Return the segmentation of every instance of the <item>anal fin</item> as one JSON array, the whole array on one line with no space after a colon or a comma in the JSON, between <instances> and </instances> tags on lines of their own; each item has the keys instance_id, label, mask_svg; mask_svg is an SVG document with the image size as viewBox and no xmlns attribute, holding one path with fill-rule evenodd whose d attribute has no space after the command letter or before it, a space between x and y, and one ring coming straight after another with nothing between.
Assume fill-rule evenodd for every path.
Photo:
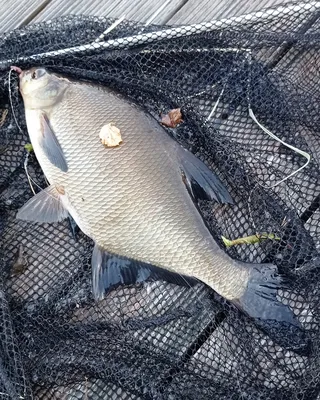
<instances>
[{"instance_id":1,"label":"anal fin","mask_svg":"<svg viewBox=\"0 0 320 400\"><path fill-rule=\"evenodd\" d=\"M16 216L17 219L44 223L45 222L51 223L52 222L58 222L68 217L68 213L63 205L59 194L55 186L52 185L41 191L34 196L19 210Z\"/></svg>"},{"instance_id":2,"label":"anal fin","mask_svg":"<svg viewBox=\"0 0 320 400\"><path fill-rule=\"evenodd\" d=\"M92 267L93 295L96 300L102 300L106 292L119 286L140 283L146 281L151 281L162 280L182 286L190 287L195 285L198 281L194 278L183 276L159 267L154 266L150 264L120 256L109 253L96 244L95 244L92 256Z\"/></svg>"}]
</instances>

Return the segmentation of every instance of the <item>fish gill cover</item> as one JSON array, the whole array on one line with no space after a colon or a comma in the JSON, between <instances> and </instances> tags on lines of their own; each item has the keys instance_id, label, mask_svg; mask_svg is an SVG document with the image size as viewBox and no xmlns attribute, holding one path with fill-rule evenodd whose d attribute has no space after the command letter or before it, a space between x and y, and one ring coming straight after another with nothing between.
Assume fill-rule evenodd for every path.
<instances>
[{"instance_id":1,"label":"fish gill cover","mask_svg":"<svg viewBox=\"0 0 320 400\"><path fill-rule=\"evenodd\" d=\"M123 20L102 36L115 20L95 17L68 17L34 25L0 36L0 283L0 399L240 399L317 399L320 388L320 261L319 257L320 235L320 142L319 138L320 120L320 2L293 4L239 18L186 27L145 26ZM101 302L94 301L91 288L91 240L79 231L73 232L68 221L51 224L33 224L16 220L17 211L32 195L29 183L38 191L47 185L36 158L30 150L22 100L18 91L18 76L8 71L12 64L25 69L40 64L53 71L116 88L140 104L159 121L172 110L181 108L182 122L166 127L168 133L210 166L228 187L235 204L230 206L202 200L199 206L216 239L229 255L239 260L253 262L273 262L288 281L286 288L278 293L279 299L293 309L305 333L308 345L293 340L287 327L273 326L266 330L200 283L190 289L161 281L127 286L110 291Z\"/></svg>"}]
</instances>

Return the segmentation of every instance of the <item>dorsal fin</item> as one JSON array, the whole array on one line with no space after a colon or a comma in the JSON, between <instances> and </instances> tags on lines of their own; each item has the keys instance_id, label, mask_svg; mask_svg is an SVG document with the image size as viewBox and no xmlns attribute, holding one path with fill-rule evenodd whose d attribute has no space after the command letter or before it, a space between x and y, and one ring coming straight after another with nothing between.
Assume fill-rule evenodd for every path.
<instances>
[{"instance_id":1,"label":"dorsal fin","mask_svg":"<svg viewBox=\"0 0 320 400\"><path fill-rule=\"evenodd\" d=\"M228 191L217 175L216 175L200 160L190 152L180 146L177 146L177 152L178 158L183 175L185 179L185 183L191 195L194 199L210 200L214 200L220 203L226 203L233 204L233 201Z\"/></svg>"}]
</instances>

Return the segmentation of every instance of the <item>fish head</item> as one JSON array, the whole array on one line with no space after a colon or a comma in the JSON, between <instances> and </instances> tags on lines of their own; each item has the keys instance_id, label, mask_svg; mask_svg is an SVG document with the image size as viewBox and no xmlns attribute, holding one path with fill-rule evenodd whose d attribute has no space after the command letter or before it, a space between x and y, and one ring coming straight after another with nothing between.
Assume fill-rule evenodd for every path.
<instances>
[{"instance_id":1,"label":"fish head","mask_svg":"<svg viewBox=\"0 0 320 400\"><path fill-rule=\"evenodd\" d=\"M52 106L59 101L63 95L69 83L68 80L52 73L49 73L45 68L39 67L36 67L23 71L19 74L20 82L20 89L24 102L25 108L32 109L41 109Z\"/></svg>"}]
</instances>

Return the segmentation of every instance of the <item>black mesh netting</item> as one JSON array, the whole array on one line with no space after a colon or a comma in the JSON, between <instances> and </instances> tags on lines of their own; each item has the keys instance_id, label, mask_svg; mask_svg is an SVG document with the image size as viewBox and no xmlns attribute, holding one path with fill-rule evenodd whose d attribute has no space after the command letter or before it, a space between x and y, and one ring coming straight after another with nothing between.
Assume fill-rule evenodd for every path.
<instances>
[{"instance_id":1,"label":"black mesh netting","mask_svg":"<svg viewBox=\"0 0 320 400\"><path fill-rule=\"evenodd\" d=\"M105 47L95 41L114 20L91 17L69 17L20 29L0 36L0 267L0 399L13 399L317 399L320 381L320 280L319 269L320 225L319 129L320 123L320 65L319 2L259 13L249 18L165 31L168 27L144 26L123 21L104 38ZM200 284L192 290L159 281L121 288L110 292L102 302L94 302L91 292L91 241L80 232L74 236L67 220L57 224L31 224L15 220L16 211L32 196L25 167L36 190L47 185L33 153L27 156L24 146L29 140L24 120L23 104L17 88L18 80L16 74L8 75L11 63L23 68L43 64L55 71L115 87L136 100L158 119L171 109L181 107L184 123L167 131L217 171L228 187L235 201L235 206L223 206L210 202L201 202L201 210L222 247L221 235L234 239L260 233L274 233L280 240L265 240L258 244L239 245L226 249L232 257L247 261L276 263L280 272L291 278L289 288L278 293L282 301L292 307L308 337L309 346L287 343L285 330L280 342L262 331L254 322ZM259 124L287 143L311 155L310 163L284 182L276 184L307 163L307 158L270 136ZM65 48L58 54L37 55ZM81 49L69 48L90 44ZM257 121L248 114L251 109Z\"/></svg>"}]
</instances>

